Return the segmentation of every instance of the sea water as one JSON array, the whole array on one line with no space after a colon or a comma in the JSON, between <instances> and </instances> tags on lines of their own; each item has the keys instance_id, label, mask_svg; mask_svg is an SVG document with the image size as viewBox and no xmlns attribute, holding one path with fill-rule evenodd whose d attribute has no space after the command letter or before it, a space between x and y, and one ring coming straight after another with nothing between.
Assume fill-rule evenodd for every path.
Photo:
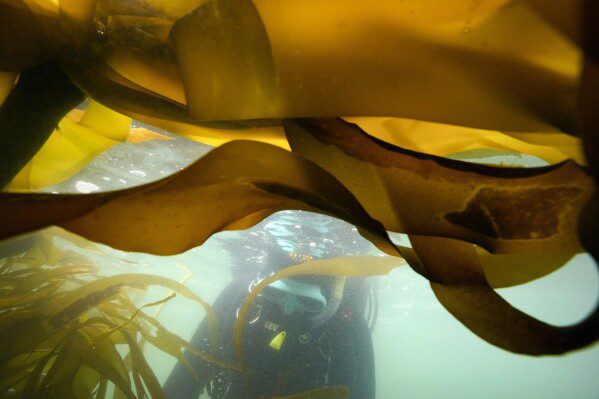
<instances>
[{"instance_id":1,"label":"sea water","mask_svg":"<svg viewBox=\"0 0 599 399\"><path fill-rule=\"evenodd\" d=\"M490 345L469 331L438 302L427 280L398 260L399 266L387 275L372 278L379 304L377 323L372 333L375 356L377 398L537 398L591 398L599 396L599 380L596 376L596 367L599 363L599 349L597 345L560 356L533 357L514 354ZM209 151L211 147L174 136L169 141L155 140L137 144L123 143L112 147L71 178L44 190L48 192L80 192L107 191L133 186L164 177L183 168ZM231 280L232 253L224 248L222 238L239 238L248 232L224 232L215 235L201 246L176 256L160 257L147 254L123 252L101 245L101 251L87 255L100 265L105 275L121 273L142 273L159 275L180 281L203 299L210 303ZM599 284L594 262L590 256L582 254L576 256L565 266L545 277L523 285L497 290L502 297L521 310L541 320L558 325L568 325L583 319L595 305ZM164 326L186 340L190 339L205 313L197 303L178 296L159 309L147 309L148 313L157 317ZM164 383L177 360L147 344L144 352L160 383ZM169 290L156 288L140 294L136 302L145 303L168 296ZM85 252L82 248L65 238L57 238L54 243L61 248ZM409 245L406 236L394 235L394 239ZM373 246L370 251L374 255L383 255ZM363 240L355 231L356 240ZM265 222L255 227L260 230Z\"/></svg>"}]
</instances>

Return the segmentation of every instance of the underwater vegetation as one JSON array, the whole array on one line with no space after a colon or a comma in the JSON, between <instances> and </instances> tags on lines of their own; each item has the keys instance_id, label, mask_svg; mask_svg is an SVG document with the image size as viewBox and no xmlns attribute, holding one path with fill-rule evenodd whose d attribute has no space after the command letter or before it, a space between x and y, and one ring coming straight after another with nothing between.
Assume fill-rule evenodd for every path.
<instances>
[{"instance_id":1,"label":"underwater vegetation","mask_svg":"<svg viewBox=\"0 0 599 399\"><path fill-rule=\"evenodd\" d=\"M179 293L206 307L208 317L213 317L210 306L180 283L163 277L140 274L121 274L102 276L96 262L73 251L60 249L52 243L55 236L82 243L82 239L52 228L38 235L25 236L18 244L27 251L13 250L14 254L4 258L1 268L0 282L2 289L1 307L2 333L1 353L2 371L1 381L3 394L30 398L74 397L105 398L109 380L116 388L114 397L138 398L143 397L163 397L162 389L154 373L146 361L142 351L145 343L149 343L187 364L182 349L187 349L207 360L222 364L207 354L201 352L164 328L155 317L145 313L144 309L156 307L170 300ZM133 290L143 290L152 285L159 285L170 289L172 293L163 299L136 307L130 295ZM83 243L87 251L99 251L91 243ZM118 345L127 347L125 353Z\"/></svg>"},{"instance_id":2,"label":"underwater vegetation","mask_svg":"<svg viewBox=\"0 0 599 399\"><path fill-rule=\"evenodd\" d=\"M561 328L542 322L511 306L494 289L527 283L557 269L583 250L598 260L599 200L596 193L599 86L597 1L503 0L379 1L374 5L358 0L210 0L0 0L0 180L0 239L14 238L15 250L0 263L1 388L23 397L105 397L109 381L117 396L160 398L162 391L140 348L146 341L181 360L185 348L211 362L219 362L168 331L145 311L172 298L135 306L128 293L150 285L162 285L201 304L210 318L210 306L178 282L139 274L103 275L84 257L56 252L48 242L29 242L23 234L55 225L95 242L123 250L165 255L176 254L197 246L219 231L249 228L277 210L294 209L323 213L345 220L386 254L405 259L414 270L429 280L438 301L462 324L491 345L525 355L558 355L594 344L599 336L599 309L577 324ZM149 131L129 129L132 119L217 147L185 169L158 181L125 190L79 195L34 192L66 179L111 145L119 142L169 138ZM282 270L251 292L256 296L267 281L304 274L368 276L388 273L396 265L391 258L354 259L350 257L310 262ZM530 168L473 164L446 156L466 150L514 151L538 157L550 166ZM244 312L242 308L236 328L236 364L225 365L245 373L241 341ZM337 387L296 397L343 397L348 394ZM393 244L387 231L408 234L412 248ZM86 110L73 110L88 97ZM219 335L211 321L214 342ZM116 345L127 346L124 357Z\"/></svg>"}]
</instances>

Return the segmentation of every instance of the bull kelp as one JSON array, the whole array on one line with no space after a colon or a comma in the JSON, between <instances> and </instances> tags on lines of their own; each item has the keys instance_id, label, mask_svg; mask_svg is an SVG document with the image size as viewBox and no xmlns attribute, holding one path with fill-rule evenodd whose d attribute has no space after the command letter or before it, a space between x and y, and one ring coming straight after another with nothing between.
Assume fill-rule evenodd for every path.
<instances>
[{"instance_id":1,"label":"bull kelp","mask_svg":"<svg viewBox=\"0 0 599 399\"><path fill-rule=\"evenodd\" d=\"M563 266L573 255L585 251L598 259L597 135L598 51L595 39L599 8L594 1L496 0L380 1L373 5L359 0L209 0L17 0L0 2L0 175L4 192L0 194L0 238L7 239L53 225L117 249L163 255L177 254L202 244L216 232L249 228L278 210L293 209L322 213L348 221L387 255L405 259L414 270L429 280L438 301L458 320L486 342L516 354L559 355L594 344L599 336L599 309L575 325L559 327L544 323L515 308L499 296L494 289L527 283ZM176 282L133 273L102 277L83 257L64 265L61 256L39 255L53 246L29 242L2 264L2 385L25 397L56 396L105 397L108 381L125 397L161 397L162 391L139 346L141 337L181 360L184 348L211 362L219 361L168 332L143 311L172 298L135 305L127 293L157 283L198 301L212 319L210 305ZM131 118L185 137L219 146L186 168L164 179L124 190L78 195L35 193L73 175L97 155L116 143L166 137L149 132L132 134ZM385 274L397 264L387 261L315 261L275 274L272 279L304 274L363 276ZM447 157L461 151L488 149L523 153L543 159L549 166L529 168L478 165ZM223 365L247 376L241 346L244 315L241 311L235 330L237 363ZM345 396L344 390L335 388L305 393L303 397ZM387 232L408 234L414 248L394 244ZM116 344L126 344L130 352L123 358L114 350ZM147 332L149 327L161 331L163 342ZM87 110L72 110L88 97ZM218 340L212 320L211 338Z\"/></svg>"}]
</instances>

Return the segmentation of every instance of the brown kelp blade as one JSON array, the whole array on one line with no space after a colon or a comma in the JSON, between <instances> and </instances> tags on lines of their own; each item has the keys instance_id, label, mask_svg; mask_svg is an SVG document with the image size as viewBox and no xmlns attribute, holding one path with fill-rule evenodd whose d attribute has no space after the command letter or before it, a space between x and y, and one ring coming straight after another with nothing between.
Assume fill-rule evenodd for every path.
<instances>
[{"instance_id":1,"label":"brown kelp blade","mask_svg":"<svg viewBox=\"0 0 599 399\"><path fill-rule=\"evenodd\" d=\"M584 170L570 162L550 167L529 170L483 166L454 161L402 149L379 141L369 136L356 126L338 119L312 120L285 121L285 127L292 150L298 152L328 170L350 189L369 213L389 230L397 230L415 235L444 236L436 239L439 245L424 245L425 236L412 252L406 249L402 252L412 267L430 280L441 303L465 325L488 342L514 352L532 354L556 354L591 344L598 338L599 331L596 325L597 312L576 326L560 328L545 324L513 308L493 291L492 287L519 284L538 278L565 263L572 254L581 250L577 235L577 224L580 210L595 188ZM492 255L481 250L477 253L473 242L499 254L512 254L509 267L503 268ZM462 258L456 248L465 247L469 256ZM532 264L526 263L526 256L539 255ZM457 243L454 248L444 241Z\"/></svg>"},{"instance_id":2,"label":"brown kelp blade","mask_svg":"<svg viewBox=\"0 0 599 399\"><path fill-rule=\"evenodd\" d=\"M395 248L390 247L386 234L378 223L371 219L349 191L328 173L311 163L278 148L260 143L239 141L229 143L214 150L187 169L167 179L135 189L99 195L71 196L47 196L31 194L4 194L0 197L2 217L2 235L6 237L54 223L86 237L125 250L167 254L180 252L200 244L214 233L230 226L237 228L248 227L261 218L276 210L293 208L320 211L340 217L360 227L363 234L389 253L396 254ZM527 351L526 347L514 347L480 334L486 339L509 350ZM361 178L357 170L367 170L367 165L362 169L354 168L354 174ZM499 317L492 312L483 317ZM429 160L429 168L438 164ZM242 219L247 225L234 223ZM538 353L537 348L531 348L531 353ZM427 268L420 270L427 277ZM366 145L363 153L370 154ZM358 196L369 206L368 200ZM420 167L419 172L423 173L427 170ZM553 168L544 172L554 173ZM502 331L507 335L511 335L510 331Z\"/></svg>"},{"instance_id":3,"label":"brown kelp blade","mask_svg":"<svg viewBox=\"0 0 599 399\"><path fill-rule=\"evenodd\" d=\"M599 338L599 307L595 308L591 315L579 323L571 326L558 327L540 321L515 308L494 291L488 283L474 246L465 242L446 238L434 237L410 236L410 240L425 268L433 290L437 298L449 312L474 333L489 343L513 352L533 355L560 354L592 344Z\"/></svg>"},{"instance_id":4,"label":"brown kelp blade","mask_svg":"<svg viewBox=\"0 0 599 399\"><path fill-rule=\"evenodd\" d=\"M234 224L234 228L247 228L258 219L245 217L259 212L262 217L281 209L305 209L328 213L346 220L362 229L362 233L375 241L388 253L397 254L379 223L370 218L350 192L328 173L310 162L279 148L266 144L247 141L235 141L217 148L183 171L163 180L133 189L103 194L77 195L0 194L0 237L5 238L53 224L57 224L85 237L124 250L145 252L163 255L179 253L201 244L213 234L240 220L246 221L247 225Z\"/></svg>"},{"instance_id":5,"label":"brown kelp blade","mask_svg":"<svg viewBox=\"0 0 599 399\"><path fill-rule=\"evenodd\" d=\"M584 170L571 161L544 168L502 168L456 161L406 150L380 141L367 134L356 125L337 119L298 119L284 121L287 137L293 151L313 161L331 173L349 189L372 216L383 223L387 230L412 234L450 237L474 243L494 253L572 253L582 250L577 235L578 216L582 207L593 191L593 182Z\"/></svg>"},{"instance_id":6,"label":"brown kelp blade","mask_svg":"<svg viewBox=\"0 0 599 399\"><path fill-rule=\"evenodd\" d=\"M599 121L597 117L599 113L599 45L596 39L599 35L599 3L591 0L584 1L585 10L583 15L584 19L584 42L585 55L581 89L579 99L579 123L580 135L584 144L585 153L589 160L589 165L596 184L599 178ZM580 234L584 246L595 258L599 260L599 192L595 192L594 196L586 205L580 218Z\"/></svg>"}]
</instances>

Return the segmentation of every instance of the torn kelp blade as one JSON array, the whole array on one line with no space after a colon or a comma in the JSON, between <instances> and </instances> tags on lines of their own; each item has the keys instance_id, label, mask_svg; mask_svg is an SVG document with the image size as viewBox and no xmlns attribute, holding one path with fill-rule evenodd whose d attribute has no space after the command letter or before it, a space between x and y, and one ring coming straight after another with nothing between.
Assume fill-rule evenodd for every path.
<instances>
[{"instance_id":1,"label":"torn kelp blade","mask_svg":"<svg viewBox=\"0 0 599 399\"><path fill-rule=\"evenodd\" d=\"M366 133L357 126L338 119L299 119L284 121L287 136L293 151L313 161L331 173L351 191L370 214L384 225L387 230L411 234L450 237L474 243L494 253L573 253L582 251L578 238L577 229L580 210L593 191L593 183L585 170L571 162L540 168L503 168L462 162L402 149L376 139Z\"/></svg>"}]
</instances>

